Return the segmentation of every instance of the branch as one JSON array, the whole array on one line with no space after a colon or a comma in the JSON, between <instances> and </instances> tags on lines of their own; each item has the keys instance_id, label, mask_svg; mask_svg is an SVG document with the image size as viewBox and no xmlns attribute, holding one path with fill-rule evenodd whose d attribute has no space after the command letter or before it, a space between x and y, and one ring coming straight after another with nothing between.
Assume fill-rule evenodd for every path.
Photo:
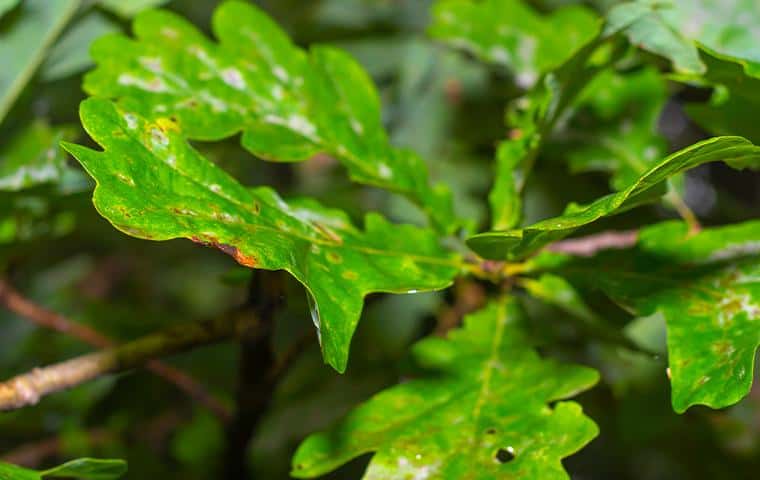
<instances>
[{"instance_id":1,"label":"branch","mask_svg":"<svg viewBox=\"0 0 760 480\"><path fill-rule=\"evenodd\" d=\"M623 249L633 247L636 243L638 239L638 230L630 230L628 231L610 231L578 238L559 241L551 244L547 248L548 251L578 256L589 257L594 255L602 250L611 249Z\"/></svg>"},{"instance_id":2,"label":"branch","mask_svg":"<svg viewBox=\"0 0 760 480\"><path fill-rule=\"evenodd\" d=\"M242 331L254 328L258 321L251 317L234 316L221 318L200 323L181 325L161 332L155 333L117 347L110 348L49 366L32 370L0 384L0 410L12 410L35 404L44 396L73 387L106 374L124 371L140 366L155 358L173 354L233 337Z\"/></svg>"},{"instance_id":3,"label":"branch","mask_svg":"<svg viewBox=\"0 0 760 480\"><path fill-rule=\"evenodd\" d=\"M15 289L7 280L0 278L0 302L9 310L39 326L72 336L90 345L100 348L108 348L114 345L113 340L89 327L70 320L64 316L38 305ZM207 408L223 421L229 420L230 414L227 408L217 399L212 396L202 385L189 375L176 368L159 361L154 360L147 363L147 368L156 375L173 384L193 399Z\"/></svg>"}]
</instances>

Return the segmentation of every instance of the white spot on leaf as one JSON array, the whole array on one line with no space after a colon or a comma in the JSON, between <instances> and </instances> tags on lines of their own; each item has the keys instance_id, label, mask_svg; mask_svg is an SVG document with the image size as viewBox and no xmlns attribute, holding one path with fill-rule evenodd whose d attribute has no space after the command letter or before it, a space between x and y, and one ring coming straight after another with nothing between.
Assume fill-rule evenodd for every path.
<instances>
[{"instance_id":1,"label":"white spot on leaf","mask_svg":"<svg viewBox=\"0 0 760 480\"><path fill-rule=\"evenodd\" d=\"M221 71L221 76L224 82L228 85L238 90L244 90L246 86L246 83L241 73L238 69L233 67L229 67Z\"/></svg>"}]
</instances>

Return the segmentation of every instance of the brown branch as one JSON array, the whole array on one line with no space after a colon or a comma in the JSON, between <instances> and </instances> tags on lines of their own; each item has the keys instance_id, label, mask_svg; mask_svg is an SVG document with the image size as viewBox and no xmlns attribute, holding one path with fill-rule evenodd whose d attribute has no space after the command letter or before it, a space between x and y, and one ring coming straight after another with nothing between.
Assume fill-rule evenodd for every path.
<instances>
[{"instance_id":1,"label":"brown branch","mask_svg":"<svg viewBox=\"0 0 760 480\"><path fill-rule=\"evenodd\" d=\"M158 357L169 355L236 336L242 331L254 328L257 321L250 316L234 316L198 323L182 325L160 332L151 334L118 347L110 348L49 366L35 369L0 384L0 410L12 410L35 404L44 396L73 387L106 374L124 371L140 366Z\"/></svg>"},{"instance_id":2,"label":"brown branch","mask_svg":"<svg viewBox=\"0 0 760 480\"><path fill-rule=\"evenodd\" d=\"M636 243L638 239L638 230L630 230L628 231L611 231L582 237L559 241L551 244L547 248L547 250L558 253L563 253L571 255L587 257L593 256L600 251L608 249L623 249L633 247Z\"/></svg>"},{"instance_id":3,"label":"brown branch","mask_svg":"<svg viewBox=\"0 0 760 480\"><path fill-rule=\"evenodd\" d=\"M90 345L100 348L108 348L116 344L113 340L91 328L73 321L62 315L38 305L15 289L7 279L0 278L0 302L9 310L39 326L72 336ZM157 360L153 360L147 363L147 369L156 375L173 384L191 398L208 409L224 422L230 419L230 412L221 402L212 395L197 381L185 372Z\"/></svg>"}]
</instances>

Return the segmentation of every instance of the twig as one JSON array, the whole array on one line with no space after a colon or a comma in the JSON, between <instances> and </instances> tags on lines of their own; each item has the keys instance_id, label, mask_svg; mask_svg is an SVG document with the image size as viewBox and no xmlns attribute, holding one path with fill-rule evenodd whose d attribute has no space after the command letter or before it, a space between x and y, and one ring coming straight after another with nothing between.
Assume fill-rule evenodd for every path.
<instances>
[{"instance_id":1,"label":"twig","mask_svg":"<svg viewBox=\"0 0 760 480\"><path fill-rule=\"evenodd\" d=\"M62 315L38 305L20 293L5 279L0 278L0 302L9 310L39 326L72 336L90 345L100 348L112 347L115 343L108 337L87 326L75 322ZM174 385L200 404L207 408L224 422L228 421L230 417L229 411L219 400L215 398L198 382L189 375L176 368L159 361L154 360L147 363L147 369Z\"/></svg>"},{"instance_id":2,"label":"twig","mask_svg":"<svg viewBox=\"0 0 760 480\"><path fill-rule=\"evenodd\" d=\"M630 230L628 231L611 231L583 237L559 241L551 244L547 248L547 250L558 253L587 257L592 256L600 251L608 249L623 249L633 247L636 243L638 239L638 230Z\"/></svg>"},{"instance_id":3,"label":"twig","mask_svg":"<svg viewBox=\"0 0 760 480\"><path fill-rule=\"evenodd\" d=\"M189 349L223 340L237 335L241 331L253 328L255 320L248 316L227 316L215 320L178 326L161 332L151 334L118 347L110 348L42 368L37 368L0 384L0 410L12 410L35 404L44 396L73 387L106 374L124 371L144 364L155 358L181 352Z\"/></svg>"},{"instance_id":4,"label":"twig","mask_svg":"<svg viewBox=\"0 0 760 480\"><path fill-rule=\"evenodd\" d=\"M112 340L87 326L74 322L61 315L41 307L22 295L5 279L0 278L0 302L9 310L39 326L75 337L90 345L101 348L112 346Z\"/></svg>"},{"instance_id":5,"label":"twig","mask_svg":"<svg viewBox=\"0 0 760 480\"><path fill-rule=\"evenodd\" d=\"M698 219L694 213L677 191L671 190L665 197L671 204L684 221L688 224L689 231L690 236L691 235L701 232L702 227Z\"/></svg>"}]
</instances>

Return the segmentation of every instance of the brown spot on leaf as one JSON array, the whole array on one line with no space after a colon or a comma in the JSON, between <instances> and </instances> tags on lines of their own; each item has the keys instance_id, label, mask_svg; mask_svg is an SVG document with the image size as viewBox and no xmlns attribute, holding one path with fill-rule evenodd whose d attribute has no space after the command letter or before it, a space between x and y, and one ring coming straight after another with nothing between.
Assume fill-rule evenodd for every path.
<instances>
[{"instance_id":1,"label":"brown spot on leaf","mask_svg":"<svg viewBox=\"0 0 760 480\"><path fill-rule=\"evenodd\" d=\"M257 263L255 257L251 255L247 255L241 252L237 247L227 244L220 243L215 245L218 249L231 256L240 264L251 268L255 267Z\"/></svg>"},{"instance_id":2,"label":"brown spot on leaf","mask_svg":"<svg viewBox=\"0 0 760 480\"><path fill-rule=\"evenodd\" d=\"M252 268L256 267L257 262L256 258L252 255L243 254L236 246L219 242L215 239L203 239L193 235L190 239L194 242L204 246L216 248L219 250L232 257L240 264L247 267Z\"/></svg>"},{"instance_id":3,"label":"brown spot on leaf","mask_svg":"<svg viewBox=\"0 0 760 480\"><path fill-rule=\"evenodd\" d=\"M333 263L337 264L342 262L342 257L337 253L331 251L327 253L327 257L330 262Z\"/></svg>"},{"instance_id":4,"label":"brown spot on leaf","mask_svg":"<svg viewBox=\"0 0 760 480\"><path fill-rule=\"evenodd\" d=\"M355 280L358 278L358 274L356 272L349 270L347 270L342 273L342 277L345 279L350 280Z\"/></svg>"}]
</instances>

